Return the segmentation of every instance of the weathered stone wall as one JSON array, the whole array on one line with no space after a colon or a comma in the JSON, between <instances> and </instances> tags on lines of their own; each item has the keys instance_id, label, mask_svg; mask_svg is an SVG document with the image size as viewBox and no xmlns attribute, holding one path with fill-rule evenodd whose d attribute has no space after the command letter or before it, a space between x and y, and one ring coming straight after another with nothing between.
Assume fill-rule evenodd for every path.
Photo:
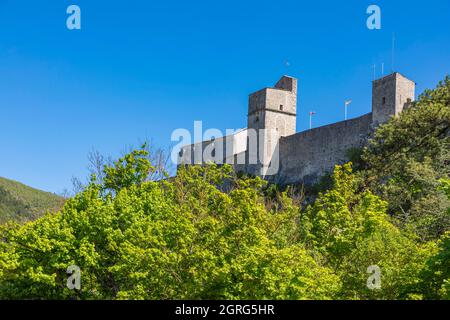
<instances>
[{"instance_id":1,"label":"weathered stone wall","mask_svg":"<svg viewBox=\"0 0 450 320\"><path fill-rule=\"evenodd\" d=\"M385 123L393 116L397 116L410 102L414 101L415 95L415 83L398 73L394 73L380 79L373 81L372 96L372 105L373 121L375 125Z\"/></svg>"},{"instance_id":2,"label":"weathered stone wall","mask_svg":"<svg viewBox=\"0 0 450 320\"><path fill-rule=\"evenodd\" d=\"M396 116L409 106L415 99L415 82L408 79L401 74L397 74L396 85L396 89L397 93L396 98L396 105L395 116Z\"/></svg>"},{"instance_id":3,"label":"weathered stone wall","mask_svg":"<svg viewBox=\"0 0 450 320\"><path fill-rule=\"evenodd\" d=\"M247 129L241 129L230 135L188 145L182 147L178 156L178 164L192 165L195 164L202 164L210 162L221 164L227 163L228 164L245 164L245 153L247 149Z\"/></svg>"},{"instance_id":4,"label":"weathered stone wall","mask_svg":"<svg viewBox=\"0 0 450 320\"><path fill-rule=\"evenodd\" d=\"M353 148L359 148L365 145L370 134L375 127L388 121L392 116L396 116L414 100L415 94L415 83L397 72L373 81L372 96L372 112L357 118L344 121L302 132L296 134L296 118L297 80L291 77L283 76L277 83L274 88L266 88L249 95L248 120L248 128L232 135L184 147L178 163L193 164L198 164L210 162L234 164L235 171L244 171L281 184L316 183L325 173L333 171L335 165L345 163L348 159L348 151ZM258 162L248 159L255 159L255 154Z\"/></svg>"},{"instance_id":5,"label":"weathered stone wall","mask_svg":"<svg viewBox=\"0 0 450 320\"><path fill-rule=\"evenodd\" d=\"M256 146L257 152L258 163L251 161L246 168L247 173L263 176L269 175L274 172L268 165L272 163L272 157L278 145L279 137L287 136L295 134L296 130L296 112L297 90L297 79L287 76L283 76L275 85L273 88L265 88L249 95L248 116L248 126L249 130L255 129L258 137ZM249 150L250 158L254 159L255 150ZM246 158L249 159L249 154Z\"/></svg>"},{"instance_id":6,"label":"weathered stone wall","mask_svg":"<svg viewBox=\"0 0 450 320\"><path fill-rule=\"evenodd\" d=\"M276 182L284 184L301 183L310 184L318 181L319 177L327 172L331 172L336 164L347 162L347 151L352 148L357 148L363 146L366 141L371 129L372 118L372 114L370 113L361 117L316 128L286 137L280 139L279 149L280 163L280 170L278 176L273 178Z\"/></svg>"}]
</instances>

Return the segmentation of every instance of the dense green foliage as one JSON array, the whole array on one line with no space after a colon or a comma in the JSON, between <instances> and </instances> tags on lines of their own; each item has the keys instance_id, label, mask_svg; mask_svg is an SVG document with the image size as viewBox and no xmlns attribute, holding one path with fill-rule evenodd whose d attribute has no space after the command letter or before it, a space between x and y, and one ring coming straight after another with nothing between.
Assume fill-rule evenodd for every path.
<instances>
[{"instance_id":1,"label":"dense green foliage","mask_svg":"<svg viewBox=\"0 0 450 320\"><path fill-rule=\"evenodd\" d=\"M99 185L93 180L86 190L68 201L60 213L48 215L27 225L5 227L2 235L4 240L0 258L0 295L17 298L69 298L75 293L64 288L65 270L71 264L79 265L83 273L83 284L78 296L84 298L144 298L148 299L191 298L333 298L340 288L339 278L329 269L318 264L295 239L295 220L296 210L287 203L284 209L274 212L266 212L261 191L263 183L259 178L250 180L234 180L235 188L227 194L216 188L225 178L232 179L229 167L219 168L212 166L207 168L193 167L181 170L176 178L170 181L144 182L145 175L132 175L141 178L125 188L123 184L131 175L107 167L106 181L116 181L112 184ZM124 160L127 168L141 174L151 166L142 164L142 150L116 162L117 169Z\"/></svg>"},{"instance_id":2,"label":"dense green foliage","mask_svg":"<svg viewBox=\"0 0 450 320\"><path fill-rule=\"evenodd\" d=\"M287 192L282 192L258 178L236 176L229 166L180 167L176 177L158 181L147 179L155 169L150 162L145 146L104 167L101 180L93 175L88 186L68 201L60 211L22 225L10 223L0 227L0 298L39 299L375 299L450 299L450 182L448 169L449 109L450 80L446 79L436 90L426 92L417 103L400 116L378 129L368 147L363 150L357 173L353 172L351 163L336 167L325 187L306 205ZM81 268L81 290L67 289L67 267L75 264ZM380 275L377 287L370 286L373 268L378 268Z\"/></svg>"},{"instance_id":3,"label":"dense green foliage","mask_svg":"<svg viewBox=\"0 0 450 320\"><path fill-rule=\"evenodd\" d=\"M439 250L437 254L430 258L427 262L427 268L422 271L422 285L424 288L425 297L429 299L438 299L440 298L450 300L450 233L448 230L438 242ZM441 190L444 191L450 201L450 179L443 179L441 182ZM447 211L447 214L450 215L450 206Z\"/></svg>"},{"instance_id":4,"label":"dense green foliage","mask_svg":"<svg viewBox=\"0 0 450 320\"><path fill-rule=\"evenodd\" d=\"M0 177L0 223L12 220L22 222L36 219L48 211L54 212L61 209L65 199L54 194L34 189L17 182Z\"/></svg>"},{"instance_id":5,"label":"dense green foliage","mask_svg":"<svg viewBox=\"0 0 450 320\"><path fill-rule=\"evenodd\" d=\"M396 218L396 224L404 228L410 228L424 240L437 239L447 230L450 223L450 218L446 209L450 206L450 202L439 189L440 179L449 177L450 173L450 77L448 77L433 90L426 90L411 107L403 111L400 117L396 117L386 124L378 128L368 147L363 151L364 168L363 175L366 182L375 192L388 202L390 214Z\"/></svg>"},{"instance_id":6,"label":"dense green foliage","mask_svg":"<svg viewBox=\"0 0 450 320\"><path fill-rule=\"evenodd\" d=\"M141 178L126 187L119 187L131 177L120 170L109 170L117 184L97 184L95 178L83 192L67 202L61 211L25 225L7 225L2 228L0 254L0 296L10 298L154 299L188 298L201 299L267 299L365 299L369 298L402 299L428 297L430 284L438 298L446 298L448 282L448 240L443 238L440 245L416 241L415 237L393 225L386 211L387 204L368 190L361 190L349 164L335 169L332 188L319 196L314 204L303 211L284 194L279 194L277 209L267 209L262 191L265 183L258 178L237 179L227 166L219 168L215 166L182 168L176 178L160 182L144 181L145 175L133 175ZM76 264L82 269L82 286L80 291L72 291L65 287L67 266ZM366 268L377 264L382 269L382 287L377 290L368 290ZM144 151L137 151L124 159L119 160L114 166L124 162L138 172L151 169L150 165L140 165ZM225 179L233 186L228 192L219 190Z\"/></svg>"}]
</instances>

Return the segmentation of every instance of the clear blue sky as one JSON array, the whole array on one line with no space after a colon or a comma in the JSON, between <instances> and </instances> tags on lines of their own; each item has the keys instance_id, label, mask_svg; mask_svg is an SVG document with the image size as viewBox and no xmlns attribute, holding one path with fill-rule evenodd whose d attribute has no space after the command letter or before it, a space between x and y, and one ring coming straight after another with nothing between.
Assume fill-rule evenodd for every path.
<instances>
[{"instance_id":1,"label":"clear blue sky","mask_svg":"<svg viewBox=\"0 0 450 320\"><path fill-rule=\"evenodd\" d=\"M417 82L417 91L434 86L450 72L450 0L330 1L234 1L160 1L48 0L34 1L0 0L0 175L47 191L58 192L71 187L71 176L86 177L87 153L94 148L105 154L116 156L127 146L151 137L160 146L170 146L170 135L175 128L193 129L193 120L203 120L205 127L222 129L246 127L247 95L261 88L273 85L282 74L299 77L298 131L308 128L308 111L316 110L315 127L344 119L343 100L353 98L348 115L354 117L371 111L372 64L378 64L378 75L383 61L387 72L391 67L391 39L393 31L397 34L396 69ZM80 5L82 12L82 31L69 31L66 27L66 8L71 4ZM373 31L366 29L366 9L371 4L380 5L382 12L382 29Z\"/></svg>"}]
</instances>

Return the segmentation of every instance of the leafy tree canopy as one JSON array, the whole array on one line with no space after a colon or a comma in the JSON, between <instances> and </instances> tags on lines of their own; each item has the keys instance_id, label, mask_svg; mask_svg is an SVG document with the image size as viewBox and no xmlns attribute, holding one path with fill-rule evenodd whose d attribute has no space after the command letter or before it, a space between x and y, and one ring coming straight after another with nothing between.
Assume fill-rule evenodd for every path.
<instances>
[{"instance_id":1,"label":"leafy tree canopy","mask_svg":"<svg viewBox=\"0 0 450 320\"><path fill-rule=\"evenodd\" d=\"M282 192L258 178L236 176L228 165L219 167L215 165L180 167L176 177L159 180L149 179L157 171L150 161L151 157L147 147L132 151L116 161L101 166L100 178L93 174L90 182L57 213L49 213L38 220L21 225L12 223L0 226L0 298L37 299L368 299L450 299L450 243L449 239L450 193L449 165L450 77L433 90L425 92L416 103L402 114L377 130L368 147L363 151L357 174L353 172L351 163L336 167L327 185L306 207L288 192ZM81 271L81 289L76 291L67 287L67 267L77 265ZM371 270L379 270L376 288L368 286Z\"/></svg>"},{"instance_id":2,"label":"leafy tree canopy","mask_svg":"<svg viewBox=\"0 0 450 320\"><path fill-rule=\"evenodd\" d=\"M439 188L441 179L449 178L450 174L450 77L448 77L433 90L426 90L412 106L386 124L378 128L362 156L365 169L362 173L367 184L379 195L388 202L388 210L391 215L395 216L397 225L411 229L419 235L424 240L436 239L450 229L450 217L446 209L450 206L450 201Z\"/></svg>"}]
</instances>

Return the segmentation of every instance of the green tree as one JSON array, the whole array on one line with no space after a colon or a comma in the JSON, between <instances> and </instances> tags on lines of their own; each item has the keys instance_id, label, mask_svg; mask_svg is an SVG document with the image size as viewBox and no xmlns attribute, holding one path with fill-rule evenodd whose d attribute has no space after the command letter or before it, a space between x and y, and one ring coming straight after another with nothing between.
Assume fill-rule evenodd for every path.
<instances>
[{"instance_id":1,"label":"green tree","mask_svg":"<svg viewBox=\"0 0 450 320\"><path fill-rule=\"evenodd\" d=\"M449 177L450 149L450 77L448 77L433 90L426 90L412 106L386 124L377 128L372 139L362 155L366 170L362 173L368 185L379 195L388 202L388 212L396 218L397 225L409 229L419 234L423 241L437 239L448 230L450 223L450 216L447 211L450 201L438 188L440 179Z\"/></svg>"},{"instance_id":2,"label":"green tree","mask_svg":"<svg viewBox=\"0 0 450 320\"><path fill-rule=\"evenodd\" d=\"M422 279L420 286L423 296L428 299L441 299L450 300L450 232L448 232L442 236L438 243L438 252L427 260L427 267L423 270L421 275ZM442 179L440 188L447 196L450 200L450 179ZM450 215L450 206L447 210Z\"/></svg>"},{"instance_id":3,"label":"green tree","mask_svg":"<svg viewBox=\"0 0 450 320\"><path fill-rule=\"evenodd\" d=\"M309 199L314 193L314 201L303 209L303 197L294 197L288 188L284 193L257 177L237 177L230 166L199 166L179 167L176 177L160 180L151 178L161 173L160 165L152 166L150 150L144 146L107 165L95 160L98 177L93 174L89 183L57 213L49 213L38 220L21 225L12 223L0 226L0 298L11 299L325 299L450 299L450 232L449 126L450 77L433 90L426 91L415 104L385 125L378 128L368 146L362 153L354 151L354 158L359 160L357 175L353 172L351 163L337 167L318 192L304 193ZM81 270L81 290L71 290L66 286L67 268L76 264ZM369 266L379 266L381 286L377 289L367 287Z\"/></svg>"},{"instance_id":4,"label":"green tree","mask_svg":"<svg viewBox=\"0 0 450 320\"><path fill-rule=\"evenodd\" d=\"M319 195L314 204L308 207L303 214L300 223L302 236L308 249L321 257L323 263L333 269L339 275L342 282L341 298L348 299L408 299L422 297L416 293L415 286L419 280L419 273L424 267L426 259L434 252L432 244L417 244L414 237L400 230L391 223L391 219L387 212L387 203L364 188L362 182L352 173L351 164L347 164L343 166L336 166L333 177L333 187L326 192ZM368 289L367 284L368 274L366 269L371 266L378 266L381 271L381 289Z\"/></svg>"},{"instance_id":5,"label":"green tree","mask_svg":"<svg viewBox=\"0 0 450 320\"><path fill-rule=\"evenodd\" d=\"M118 192L122 189L129 188L134 185L138 185L144 182L153 170L155 169L150 162L148 158L149 154L145 143L141 148L142 149L132 151L116 161L110 166L105 166L104 170L104 188Z\"/></svg>"},{"instance_id":6,"label":"green tree","mask_svg":"<svg viewBox=\"0 0 450 320\"><path fill-rule=\"evenodd\" d=\"M0 247L0 297L26 299L222 299L250 298L255 299L328 299L337 297L341 284L339 277L328 268L319 264L298 241L297 223L298 209L284 195L277 210L266 211L262 190L265 183L260 179L236 179L229 166L218 167L214 166L180 168L177 177L161 181L144 181L151 167L144 150L136 150L105 169L104 183L100 184L95 179L80 193L68 201L58 214L49 214L38 220L24 225L10 225L2 227ZM66 288L67 268L72 264L81 268L81 290L75 291ZM222 187L225 181L233 187L225 193Z\"/></svg>"},{"instance_id":7,"label":"green tree","mask_svg":"<svg viewBox=\"0 0 450 320\"><path fill-rule=\"evenodd\" d=\"M422 270L421 277L420 290L426 299L441 299L450 300L450 232L448 232L439 240L437 253L428 259L426 267Z\"/></svg>"}]
</instances>

